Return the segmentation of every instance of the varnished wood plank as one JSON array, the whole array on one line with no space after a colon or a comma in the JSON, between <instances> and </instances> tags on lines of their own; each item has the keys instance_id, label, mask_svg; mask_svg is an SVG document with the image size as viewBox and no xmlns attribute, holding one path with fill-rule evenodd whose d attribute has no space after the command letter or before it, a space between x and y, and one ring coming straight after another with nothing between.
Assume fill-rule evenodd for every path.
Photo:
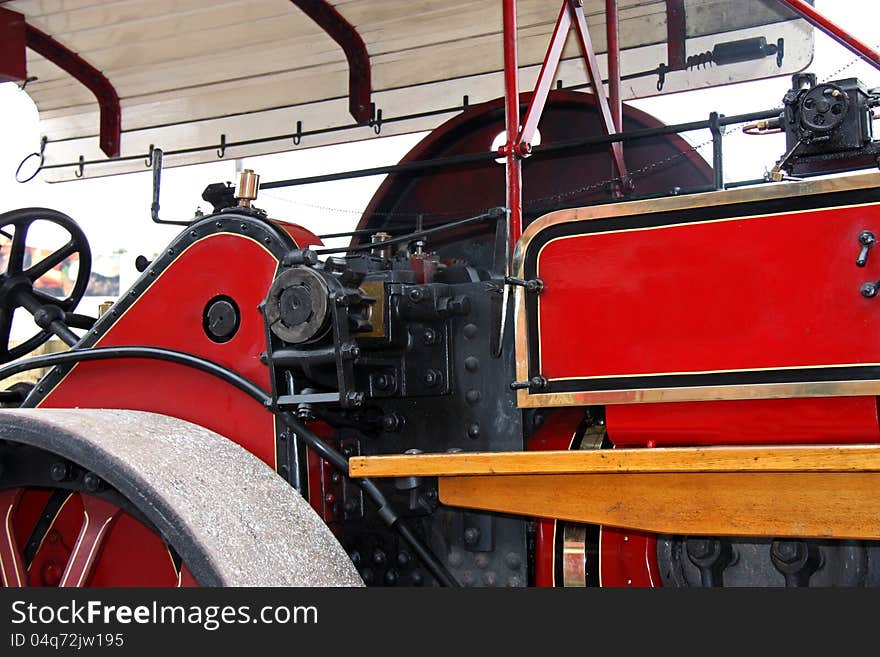
<instances>
[{"instance_id":1,"label":"varnished wood plank","mask_svg":"<svg viewBox=\"0 0 880 657\"><path fill-rule=\"evenodd\" d=\"M880 446L868 445L846 445L848 446L724 447L636 449L573 451L470 453L402 455L351 458L350 464L351 475L358 477L503 475L532 474L599 473L756 472L880 472Z\"/></svg>"},{"instance_id":2,"label":"varnished wood plank","mask_svg":"<svg viewBox=\"0 0 880 657\"><path fill-rule=\"evenodd\" d=\"M666 534L826 538L880 540L880 473L749 473L612 474L444 477L439 480L439 498L446 505L538 517L545 517Z\"/></svg>"}]
</instances>

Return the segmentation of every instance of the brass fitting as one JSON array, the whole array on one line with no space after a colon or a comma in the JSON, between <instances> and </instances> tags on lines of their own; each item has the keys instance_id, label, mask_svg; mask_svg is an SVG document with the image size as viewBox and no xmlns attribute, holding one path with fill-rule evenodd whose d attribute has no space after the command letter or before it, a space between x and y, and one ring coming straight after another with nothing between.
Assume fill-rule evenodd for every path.
<instances>
[{"instance_id":1,"label":"brass fitting","mask_svg":"<svg viewBox=\"0 0 880 657\"><path fill-rule=\"evenodd\" d=\"M241 207L250 207L252 201L256 199L258 195L259 183L260 176L256 174L250 169L245 169L241 171L238 185L236 188L235 197Z\"/></svg>"}]
</instances>

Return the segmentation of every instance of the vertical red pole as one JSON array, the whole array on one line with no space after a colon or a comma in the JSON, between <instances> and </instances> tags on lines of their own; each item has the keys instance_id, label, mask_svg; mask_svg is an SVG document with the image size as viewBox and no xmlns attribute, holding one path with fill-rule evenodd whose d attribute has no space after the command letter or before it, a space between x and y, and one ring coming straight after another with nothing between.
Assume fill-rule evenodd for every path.
<instances>
[{"instance_id":1,"label":"vertical red pole","mask_svg":"<svg viewBox=\"0 0 880 657\"><path fill-rule=\"evenodd\" d=\"M619 29L619 23L618 0L606 0L606 21L607 43L608 77L610 107L615 129L618 133L622 130L622 115L621 86Z\"/></svg>"},{"instance_id":2,"label":"vertical red pole","mask_svg":"<svg viewBox=\"0 0 880 657\"><path fill-rule=\"evenodd\" d=\"M506 127L507 138L504 153L506 160L506 182L507 204L509 212L509 234L512 251L522 234L522 176L520 159L515 148L519 132L520 117L518 75L516 0L503 0L503 31Z\"/></svg>"}]
</instances>

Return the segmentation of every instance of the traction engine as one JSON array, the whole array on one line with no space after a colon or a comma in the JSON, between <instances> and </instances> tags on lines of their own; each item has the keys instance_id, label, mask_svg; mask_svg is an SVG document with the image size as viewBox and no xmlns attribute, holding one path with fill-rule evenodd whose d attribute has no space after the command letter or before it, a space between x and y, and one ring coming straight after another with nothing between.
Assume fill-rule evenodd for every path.
<instances>
[{"instance_id":1,"label":"traction engine","mask_svg":"<svg viewBox=\"0 0 880 657\"><path fill-rule=\"evenodd\" d=\"M825 83L799 73L780 107L745 126L746 133L785 132L787 149L764 181L729 189L686 141L648 114L624 105L617 133L640 132L627 146L624 173L604 124L605 97L544 89L543 143L568 145L552 155L523 140L500 147L508 170L486 159L424 175L402 166L383 182L345 247L327 248L313 232L258 209L259 176L245 169L237 185L211 184L202 195L214 211L193 219L152 262L142 258L140 278L96 319L75 312L89 278L91 249L71 217L40 207L0 214L6 268L0 279L1 378L46 367L36 385L17 383L0 393L0 576L3 586L120 586L331 585L520 587L529 586L880 586L880 347L880 255L874 252L880 225L880 174L851 172L877 166L880 149L871 129L880 94L852 78ZM486 147L530 96L471 105L419 143L401 164L456 158ZM65 245L36 263L28 253L28 233L36 223L50 223L70 236ZM64 299L47 293L36 282L74 256L79 261L75 285ZM12 316L23 307L39 330L20 346L10 346ZM522 169L521 208L514 211L505 185L514 159ZM21 359L54 335L70 350ZM151 149L156 219L162 153ZM715 114L708 126L719 141L722 127L747 121ZM569 147L585 135L603 148Z\"/></svg>"}]
</instances>

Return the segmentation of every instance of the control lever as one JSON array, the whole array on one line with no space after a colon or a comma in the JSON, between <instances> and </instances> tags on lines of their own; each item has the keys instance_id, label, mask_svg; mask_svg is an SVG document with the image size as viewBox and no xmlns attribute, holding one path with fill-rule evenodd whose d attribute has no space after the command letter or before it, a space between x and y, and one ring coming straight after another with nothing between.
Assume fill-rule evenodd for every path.
<instances>
[{"instance_id":1,"label":"control lever","mask_svg":"<svg viewBox=\"0 0 880 657\"><path fill-rule=\"evenodd\" d=\"M864 267L866 266L870 249L875 246L877 241L875 236L871 231L863 230L858 237L858 242L862 246L856 262L857 267Z\"/></svg>"}]
</instances>

